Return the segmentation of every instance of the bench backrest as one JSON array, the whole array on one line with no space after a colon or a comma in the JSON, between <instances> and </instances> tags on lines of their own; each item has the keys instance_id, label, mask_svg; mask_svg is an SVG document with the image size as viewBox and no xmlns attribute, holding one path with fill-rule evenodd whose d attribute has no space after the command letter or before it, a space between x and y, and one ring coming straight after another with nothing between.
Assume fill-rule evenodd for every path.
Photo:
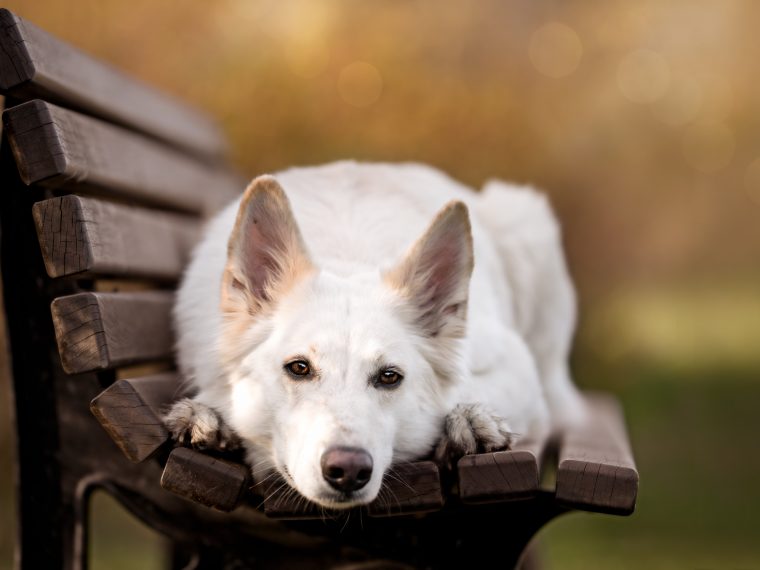
<instances>
[{"instance_id":1,"label":"bench backrest","mask_svg":"<svg viewBox=\"0 0 760 570\"><path fill-rule=\"evenodd\" d=\"M210 118L94 59L4 9L0 11L0 91L5 96L2 148L0 154L3 294L11 352L17 438L19 521L18 552L23 567L80 568L86 564L87 497L94 488L105 488L132 511L179 544L196 542L205 525L214 524L207 546L221 541L236 542L250 523L246 515L222 517L161 490L159 483L169 451L168 435L158 419L160 407L176 396L179 387L172 363L173 336L169 317L174 289L207 215L240 194L245 182L226 165L226 142ZM106 390L111 391L94 404L89 404ZM93 412L108 432L97 426Z\"/></svg>"}]
</instances>

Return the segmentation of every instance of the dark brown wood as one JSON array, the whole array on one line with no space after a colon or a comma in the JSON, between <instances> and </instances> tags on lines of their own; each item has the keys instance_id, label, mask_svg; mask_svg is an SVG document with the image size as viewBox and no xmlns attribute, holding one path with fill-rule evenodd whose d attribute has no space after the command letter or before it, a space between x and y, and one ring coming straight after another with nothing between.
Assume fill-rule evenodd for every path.
<instances>
[{"instance_id":1,"label":"dark brown wood","mask_svg":"<svg viewBox=\"0 0 760 570\"><path fill-rule=\"evenodd\" d=\"M0 92L21 100L39 97L139 130L196 154L217 158L226 154L226 144L218 127L206 116L74 48L3 8L0 12Z\"/></svg>"},{"instance_id":2,"label":"dark brown wood","mask_svg":"<svg viewBox=\"0 0 760 570\"><path fill-rule=\"evenodd\" d=\"M386 475L383 486L377 499L366 507L370 516L381 517L429 512L439 510L443 507L444 503L439 470L435 463L428 461L421 461L393 466ZM323 508L309 501L290 487L284 480L279 477L253 487L253 492L263 498L264 509L268 517L285 520L298 520L321 519L340 516L341 512Z\"/></svg>"},{"instance_id":3,"label":"dark brown wood","mask_svg":"<svg viewBox=\"0 0 760 570\"><path fill-rule=\"evenodd\" d=\"M161 478L161 487L182 497L225 512L231 511L240 505L249 487L249 471L246 466L210 456L191 449L179 447L174 449L169 456Z\"/></svg>"},{"instance_id":4,"label":"dark brown wood","mask_svg":"<svg viewBox=\"0 0 760 570\"><path fill-rule=\"evenodd\" d=\"M38 100L33 100L6 110L3 114L3 121L23 181L27 184L38 183L49 188L113 196L137 200L190 212L213 212L242 193L245 185L227 170L213 168L145 137L99 120Z\"/></svg>"},{"instance_id":5,"label":"dark brown wood","mask_svg":"<svg viewBox=\"0 0 760 570\"><path fill-rule=\"evenodd\" d=\"M379 517L413 513L420 513L434 511L441 509L444 503L439 470L435 463L428 461L417 462L395 465L386 474L383 488L375 501L368 506L368 511L371 516Z\"/></svg>"},{"instance_id":6,"label":"dark brown wood","mask_svg":"<svg viewBox=\"0 0 760 570\"><path fill-rule=\"evenodd\" d=\"M79 277L104 275L154 278L162 280L177 280L187 263L191 249L199 237L200 222L194 218L163 212L141 209L73 195L41 201L34 205L33 214L40 246L48 275L52 277L75 276Z\"/></svg>"},{"instance_id":7,"label":"dark brown wood","mask_svg":"<svg viewBox=\"0 0 760 570\"><path fill-rule=\"evenodd\" d=\"M253 504L263 505L264 511L269 518L280 520L308 520L323 519L327 516L339 516L340 512L323 508L305 498L280 477L274 477L264 485L253 486L252 490L256 495L263 498Z\"/></svg>"},{"instance_id":8,"label":"dark brown wood","mask_svg":"<svg viewBox=\"0 0 760 570\"><path fill-rule=\"evenodd\" d=\"M54 327L63 369L70 374L107 369L140 362L168 359L172 355L173 340L170 317L173 300L173 292L149 291L130 293L82 293L56 298L51 305Z\"/></svg>"},{"instance_id":9,"label":"dark brown wood","mask_svg":"<svg viewBox=\"0 0 760 570\"><path fill-rule=\"evenodd\" d=\"M540 468L544 442L526 440L518 443L511 450L498 452L468 455L461 458L457 466L460 497L463 502L472 504L516 500L520 500L534 496L540 489Z\"/></svg>"},{"instance_id":10,"label":"dark brown wood","mask_svg":"<svg viewBox=\"0 0 760 570\"><path fill-rule=\"evenodd\" d=\"M586 421L582 424L566 430L562 438L556 480L556 499L564 504L579 509L617 514L631 514L635 507L639 478L626 433L622 410L616 399L608 395L588 394L587 399L589 412Z\"/></svg>"},{"instance_id":11,"label":"dark brown wood","mask_svg":"<svg viewBox=\"0 0 760 570\"><path fill-rule=\"evenodd\" d=\"M90 410L127 458L134 462L141 462L151 457L170 440L170 434L161 420L162 413L169 404L178 397L181 390L177 373L164 373L145 377L118 380L90 402Z\"/></svg>"}]
</instances>

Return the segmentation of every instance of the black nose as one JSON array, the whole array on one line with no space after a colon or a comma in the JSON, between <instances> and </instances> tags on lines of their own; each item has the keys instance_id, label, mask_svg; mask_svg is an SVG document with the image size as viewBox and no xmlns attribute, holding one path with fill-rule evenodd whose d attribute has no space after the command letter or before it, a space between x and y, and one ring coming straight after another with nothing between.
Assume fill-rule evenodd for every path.
<instances>
[{"instance_id":1,"label":"black nose","mask_svg":"<svg viewBox=\"0 0 760 570\"><path fill-rule=\"evenodd\" d=\"M372 456L366 450L350 447L331 447L321 456L321 466L324 479L335 489L347 493L360 489L368 483L371 477L373 466Z\"/></svg>"}]
</instances>

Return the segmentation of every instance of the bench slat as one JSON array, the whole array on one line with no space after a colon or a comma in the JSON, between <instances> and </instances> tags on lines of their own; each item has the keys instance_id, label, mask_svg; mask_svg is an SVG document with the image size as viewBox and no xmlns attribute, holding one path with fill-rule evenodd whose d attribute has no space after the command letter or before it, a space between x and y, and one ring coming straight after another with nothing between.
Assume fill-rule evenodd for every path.
<instances>
[{"instance_id":1,"label":"bench slat","mask_svg":"<svg viewBox=\"0 0 760 570\"><path fill-rule=\"evenodd\" d=\"M243 465L214 457L188 448L178 447L171 452L164 469L161 480L161 487L182 497L222 511L229 512L239 506L247 493L249 485L248 468Z\"/></svg>"},{"instance_id":2,"label":"bench slat","mask_svg":"<svg viewBox=\"0 0 760 570\"><path fill-rule=\"evenodd\" d=\"M392 516L402 514L419 513L435 511L441 509L444 503L439 470L436 464L430 461L417 462L392 466L390 474L386 476L383 489L376 500L368 505L368 512L370 516L379 517Z\"/></svg>"},{"instance_id":3,"label":"bench slat","mask_svg":"<svg viewBox=\"0 0 760 570\"><path fill-rule=\"evenodd\" d=\"M33 215L47 273L50 277L106 275L115 276L146 277L167 280L177 280L185 267L192 247L199 237L200 221L190 217L142 209L71 195L37 202L33 208Z\"/></svg>"},{"instance_id":4,"label":"bench slat","mask_svg":"<svg viewBox=\"0 0 760 570\"><path fill-rule=\"evenodd\" d=\"M139 130L197 154L204 155L215 159L225 154L226 145L219 129L209 118L178 101L149 87L52 36L31 23L2 8L0 12L0 91L17 99L41 98Z\"/></svg>"},{"instance_id":5,"label":"bench slat","mask_svg":"<svg viewBox=\"0 0 760 570\"><path fill-rule=\"evenodd\" d=\"M460 497L463 502L472 504L527 499L537 494L540 488L540 466L544 442L526 440L517 443L511 450L498 452L467 455L460 459L457 466L459 482Z\"/></svg>"},{"instance_id":6,"label":"bench slat","mask_svg":"<svg viewBox=\"0 0 760 570\"><path fill-rule=\"evenodd\" d=\"M63 367L67 373L73 374L97 370L102 370L135 363L170 358L172 353L173 339L171 328L171 311L174 293L149 291L129 293L82 293L56 298L51 305L54 328Z\"/></svg>"},{"instance_id":7,"label":"bench slat","mask_svg":"<svg viewBox=\"0 0 760 570\"><path fill-rule=\"evenodd\" d=\"M117 381L91 401L90 410L128 459L137 463L144 461L152 456L170 440L170 434L161 420L162 409L177 398L180 389L178 375L174 373L162 373L154 375L131 379L123 379Z\"/></svg>"},{"instance_id":8,"label":"bench slat","mask_svg":"<svg viewBox=\"0 0 760 570\"><path fill-rule=\"evenodd\" d=\"M439 470L435 463L428 461L420 461L407 464L393 466L392 473L386 477L381 491L377 499L366 507L369 516L380 517L393 516L403 514L421 513L439 510L443 507L444 503ZM254 492L264 498L263 502L265 513L271 518L286 520L298 520L323 519L327 511L319 506L306 500L299 494L294 492L283 479L276 477L254 487Z\"/></svg>"},{"instance_id":9,"label":"bench slat","mask_svg":"<svg viewBox=\"0 0 760 570\"><path fill-rule=\"evenodd\" d=\"M628 440L622 411L617 400L609 395L593 394L587 396L589 411L588 417L584 423L566 431L560 445L556 484L556 499L569 506L580 509L617 514L630 514L635 507L639 479Z\"/></svg>"},{"instance_id":10,"label":"bench slat","mask_svg":"<svg viewBox=\"0 0 760 570\"><path fill-rule=\"evenodd\" d=\"M192 212L213 212L243 192L243 184L228 171L213 168L135 133L39 100L35 100L10 108L3 113L3 119L22 180L27 184L37 183L50 188L118 196Z\"/></svg>"}]
</instances>

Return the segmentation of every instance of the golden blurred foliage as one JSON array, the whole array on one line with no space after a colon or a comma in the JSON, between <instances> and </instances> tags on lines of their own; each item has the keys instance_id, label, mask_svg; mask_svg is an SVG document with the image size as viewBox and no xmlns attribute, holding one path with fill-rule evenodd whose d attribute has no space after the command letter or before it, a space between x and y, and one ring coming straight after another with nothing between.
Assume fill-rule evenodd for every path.
<instances>
[{"instance_id":1,"label":"golden blurred foliage","mask_svg":"<svg viewBox=\"0 0 760 570\"><path fill-rule=\"evenodd\" d=\"M477 187L492 176L536 185L548 190L563 222L572 269L587 307L599 308L602 300L630 287L705 279L748 282L760 275L760 118L757 112L760 84L755 81L760 4L752 0L531 1L385 0L377 2L284 0L155 1L79 0L10 0L8 7L71 43L209 111L222 123L232 142L235 162L248 174L344 158L428 162Z\"/></svg>"}]
</instances>

